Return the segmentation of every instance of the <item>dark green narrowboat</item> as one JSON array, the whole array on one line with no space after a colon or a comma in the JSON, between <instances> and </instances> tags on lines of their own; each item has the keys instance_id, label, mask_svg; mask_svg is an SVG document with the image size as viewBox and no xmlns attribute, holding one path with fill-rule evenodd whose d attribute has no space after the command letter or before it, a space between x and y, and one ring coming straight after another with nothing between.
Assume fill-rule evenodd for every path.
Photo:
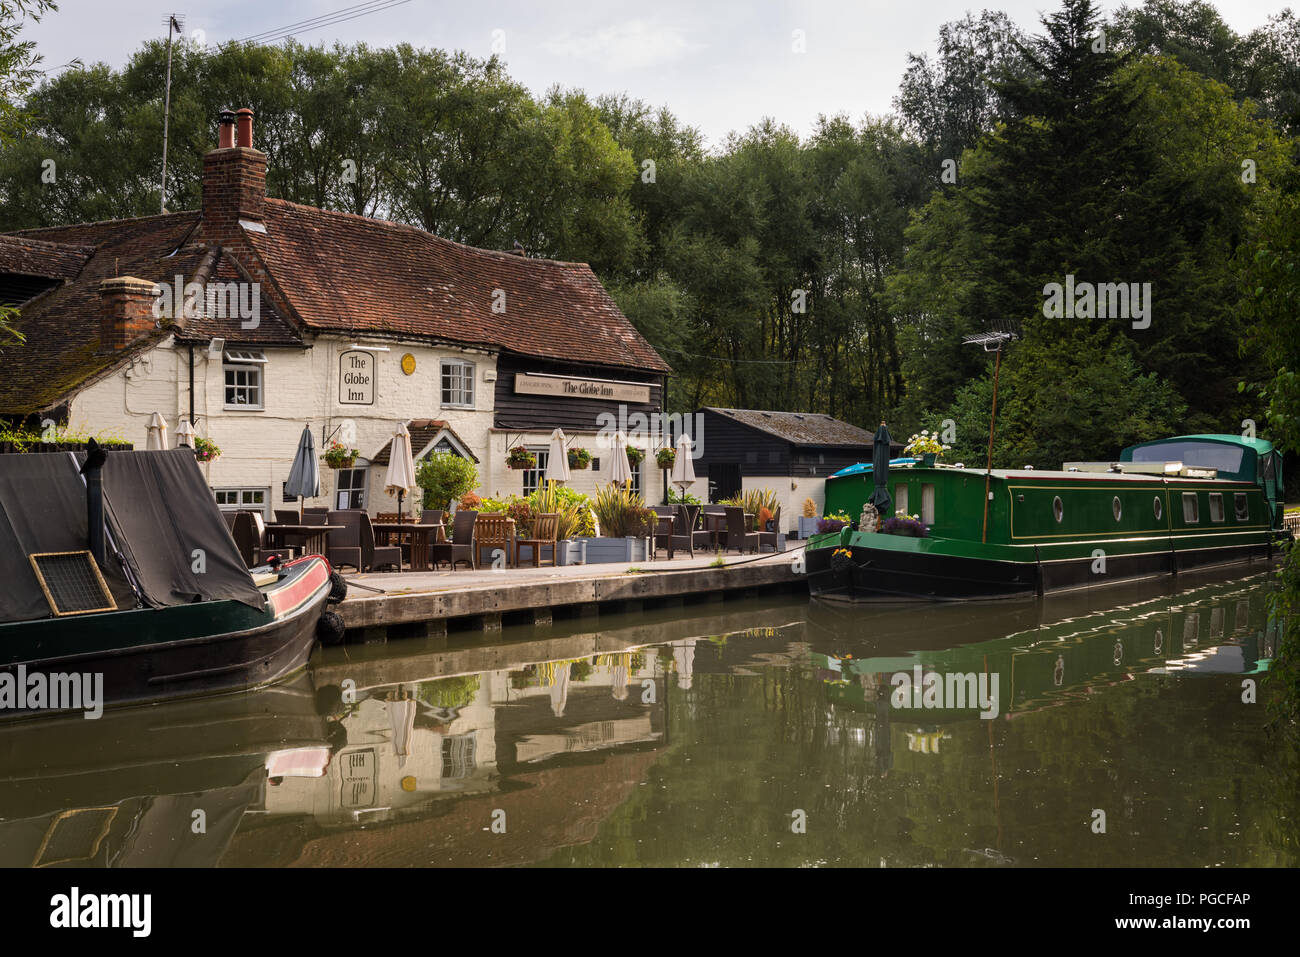
<instances>
[{"instance_id":1,"label":"dark green narrowboat","mask_svg":"<svg viewBox=\"0 0 1300 957\"><path fill-rule=\"evenodd\" d=\"M807 557L810 591L815 597L851 601L1027 599L1047 592L1173 574L1192 568L1270 561L1282 529L1282 458L1268 441L1231 435L1190 435L1127 447L1116 462L1068 463L1059 471L982 469L916 465L890 470L885 483L898 513L920 516L920 536L865 530L853 525L809 539ZM869 472L828 478L825 509L859 516L870 498L875 482Z\"/></svg>"}]
</instances>

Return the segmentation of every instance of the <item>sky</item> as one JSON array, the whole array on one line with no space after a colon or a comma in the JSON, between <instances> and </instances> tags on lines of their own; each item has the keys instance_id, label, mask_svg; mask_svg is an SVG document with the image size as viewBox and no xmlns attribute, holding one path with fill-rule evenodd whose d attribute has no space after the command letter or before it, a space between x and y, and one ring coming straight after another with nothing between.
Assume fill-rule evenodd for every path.
<instances>
[{"instance_id":1,"label":"sky","mask_svg":"<svg viewBox=\"0 0 1300 957\"><path fill-rule=\"evenodd\" d=\"M480 58L499 51L512 77L539 95L555 84L591 93L625 93L656 106L667 105L682 121L701 130L711 148L769 116L805 135L813 129L819 114L845 113L852 119L889 113L909 52L932 52L940 25L986 7L1005 11L1021 27L1037 33L1039 13L1058 9L1057 0L991 0L986 4L949 0L874 0L807 2L716 0L552 0L546 3L499 0L375 0L361 7L359 0L104 0L59 0L59 10L24 30L23 37L35 40L46 70L56 72L75 58L120 67L147 37L166 37L165 14L183 14L186 35L208 45L269 33L309 19L356 7L354 19L296 31L296 38L305 43L363 42L382 47L405 41L420 46L462 50ZM1215 5L1232 29L1246 33L1286 7L1275 0L1223 0ZM1101 9L1110 13L1118 3L1101 3Z\"/></svg>"}]
</instances>

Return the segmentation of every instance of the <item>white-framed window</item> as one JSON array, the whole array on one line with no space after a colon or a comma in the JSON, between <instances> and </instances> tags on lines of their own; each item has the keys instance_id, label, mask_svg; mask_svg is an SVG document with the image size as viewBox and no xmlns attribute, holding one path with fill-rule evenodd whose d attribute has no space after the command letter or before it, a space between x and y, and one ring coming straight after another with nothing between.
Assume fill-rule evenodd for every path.
<instances>
[{"instance_id":1,"label":"white-framed window","mask_svg":"<svg viewBox=\"0 0 1300 957\"><path fill-rule=\"evenodd\" d=\"M1185 524L1199 524L1199 505L1197 493L1193 492L1184 492L1182 495L1182 500Z\"/></svg>"},{"instance_id":2,"label":"white-framed window","mask_svg":"<svg viewBox=\"0 0 1300 957\"><path fill-rule=\"evenodd\" d=\"M531 469L523 470L523 496L527 496L541 487L549 461L549 447L529 447L528 451L536 457L536 466Z\"/></svg>"},{"instance_id":3,"label":"white-framed window","mask_svg":"<svg viewBox=\"0 0 1300 957\"><path fill-rule=\"evenodd\" d=\"M221 511L253 510L262 512L265 517L270 518L270 489L253 487L241 488L223 487L213 489L216 501Z\"/></svg>"},{"instance_id":4,"label":"white-framed window","mask_svg":"<svg viewBox=\"0 0 1300 957\"><path fill-rule=\"evenodd\" d=\"M1209 513L1211 522L1223 522L1225 515L1222 493L1209 493Z\"/></svg>"},{"instance_id":5,"label":"white-framed window","mask_svg":"<svg viewBox=\"0 0 1300 957\"><path fill-rule=\"evenodd\" d=\"M361 509L365 507L365 498L368 469L360 468L352 469L339 469L335 471L337 482L335 496L335 506L336 510Z\"/></svg>"},{"instance_id":6,"label":"white-framed window","mask_svg":"<svg viewBox=\"0 0 1300 957\"><path fill-rule=\"evenodd\" d=\"M1235 516L1237 521L1247 521L1249 518L1249 505L1246 493L1234 493L1234 504Z\"/></svg>"},{"instance_id":7,"label":"white-framed window","mask_svg":"<svg viewBox=\"0 0 1300 957\"><path fill-rule=\"evenodd\" d=\"M267 361L261 350L231 348L223 352L224 405L226 409L252 410L259 411L264 408L265 368Z\"/></svg>"},{"instance_id":8,"label":"white-framed window","mask_svg":"<svg viewBox=\"0 0 1300 957\"><path fill-rule=\"evenodd\" d=\"M909 502L908 484L904 483L900 483L895 486L895 499L894 504L896 513L900 512L904 514L911 515L908 508ZM885 520L894 516L884 516Z\"/></svg>"},{"instance_id":9,"label":"white-framed window","mask_svg":"<svg viewBox=\"0 0 1300 957\"><path fill-rule=\"evenodd\" d=\"M474 408L474 388L475 364L469 361L452 359L442 359L440 363L441 393L441 406L448 407Z\"/></svg>"}]
</instances>

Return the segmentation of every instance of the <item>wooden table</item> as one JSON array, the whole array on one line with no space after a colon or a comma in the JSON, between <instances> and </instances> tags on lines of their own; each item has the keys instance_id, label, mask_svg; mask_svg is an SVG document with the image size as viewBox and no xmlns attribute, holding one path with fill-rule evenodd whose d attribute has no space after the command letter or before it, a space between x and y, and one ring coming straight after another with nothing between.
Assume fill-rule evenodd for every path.
<instances>
[{"instance_id":1,"label":"wooden table","mask_svg":"<svg viewBox=\"0 0 1300 957\"><path fill-rule=\"evenodd\" d=\"M727 533L726 517L725 513L701 513L706 529L710 531L715 545L719 544L719 539L725 537ZM746 531L753 531L754 515L750 513L744 513Z\"/></svg>"},{"instance_id":2,"label":"wooden table","mask_svg":"<svg viewBox=\"0 0 1300 957\"><path fill-rule=\"evenodd\" d=\"M410 571L425 571L431 569L429 538L431 532L437 533L440 539L445 526L441 523L381 522L371 522L379 544L385 545L389 543L391 536L397 536L399 547L403 536L408 536L411 540L411 552Z\"/></svg>"},{"instance_id":3,"label":"wooden table","mask_svg":"<svg viewBox=\"0 0 1300 957\"><path fill-rule=\"evenodd\" d=\"M303 554L318 554L324 556L327 550L328 532L345 530L346 526L336 525L311 525L276 523L266 523L265 528L269 548L290 548L287 538L292 535L301 536L303 540Z\"/></svg>"}]
</instances>

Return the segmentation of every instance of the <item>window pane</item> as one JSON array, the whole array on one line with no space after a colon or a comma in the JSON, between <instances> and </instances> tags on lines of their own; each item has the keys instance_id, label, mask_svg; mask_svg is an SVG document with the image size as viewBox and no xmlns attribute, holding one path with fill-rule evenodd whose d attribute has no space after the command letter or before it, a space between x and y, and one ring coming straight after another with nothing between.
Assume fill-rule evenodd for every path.
<instances>
[{"instance_id":1,"label":"window pane","mask_svg":"<svg viewBox=\"0 0 1300 957\"><path fill-rule=\"evenodd\" d=\"M523 477L523 495L527 496L538 489L544 480L544 474L549 462L549 448L529 448L536 458L536 468L524 470Z\"/></svg>"},{"instance_id":2,"label":"window pane","mask_svg":"<svg viewBox=\"0 0 1300 957\"><path fill-rule=\"evenodd\" d=\"M1247 521L1249 517L1249 511L1248 496L1244 493L1235 493L1234 498L1234 506L1236 519L1239 521Z\"/></svg>"},{"instance_id":3,"label":"window pane","mask_svg":"<svg viewBox=\"0 0 1300 957\"><path fill-rule=\"evenodd\" d=\"M895 486L895 510L904 514L910 514L908 507L908 486L905 484L899 484ZM886 518L892 517L890 516L883 516Z\"/></svg>"},{"instance_id":4,"label":"window pane","mask_svg":"<svg viewBox=\"0 0 1300 957\"><path fill-rule=\"evenodd\" d=\"M1196 493L1182 493L1184 520L1185 524L1195 524L1199 522L1199 516L1198 501Z\"/></svg>"},{"instance_id":5,"label":"window pane","mask_svg":"<svg viewBox=\"0 0 1300 957\"><path fill-rule=\"evenodd\" d=\"M1211 493L1209 497L1209 508L1210 520L1213 522L1222 522L1224 519L1224 511L1222 493Z\"/></svg>"},{"instance_id":6,"label":"window pane","mask_svg":"<svg viewBox=\"0 0 1300 957\"><path fill-rule=\"evenodd\" d=\"M935 486L932 484L922 484L921 489L922 493L921 522L931 526L934 522L935 498Z\"/></svg>"}]
</instances>

